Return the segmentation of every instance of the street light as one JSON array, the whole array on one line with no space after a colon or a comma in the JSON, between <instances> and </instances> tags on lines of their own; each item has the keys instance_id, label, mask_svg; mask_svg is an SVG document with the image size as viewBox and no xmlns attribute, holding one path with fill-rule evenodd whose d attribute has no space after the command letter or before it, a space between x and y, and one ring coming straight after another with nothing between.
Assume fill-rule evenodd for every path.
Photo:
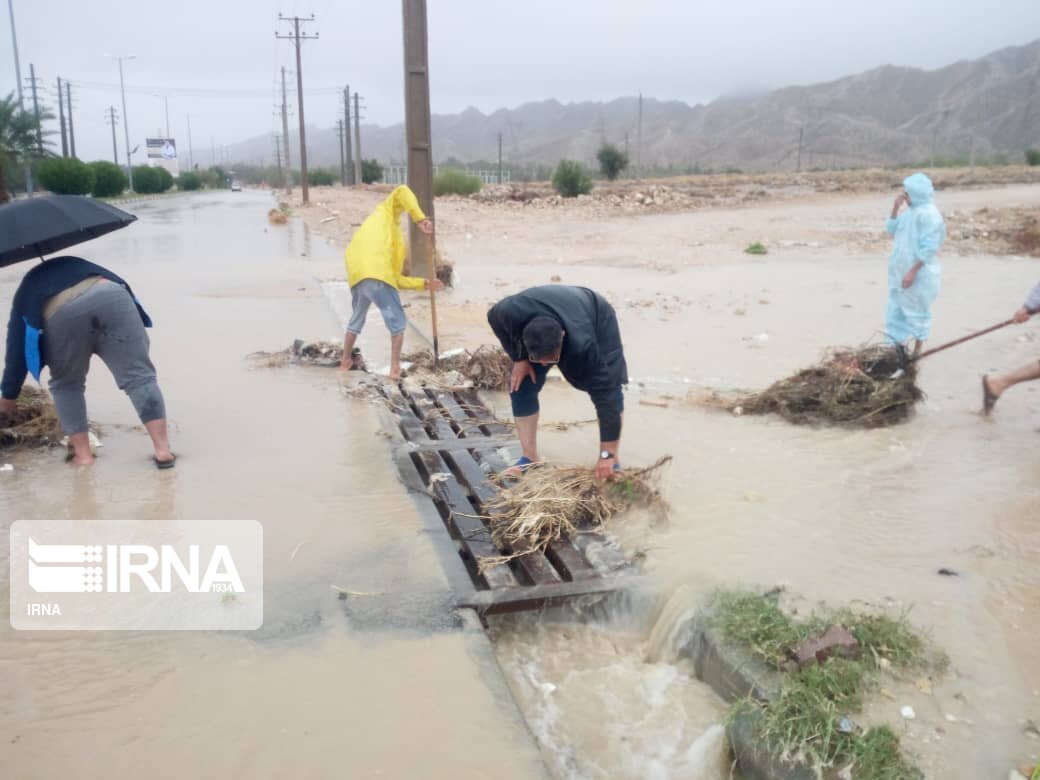
<instances>
[{"instance_id":1,"label":"street light","mask_svg":"<svg viewBox=\"0 0 1040 780\"><path fill-rule=\"evenodd\" d=\"M123 61L135 59L137 55L128 55L120 56L105 54L106 57L113 58L117 60L119 64L120 82L123 116L124 132L127 155L128 179L130 192L134 192L131 159L131 152L129 142L128 122L126 106L123 67Z\"/></svg>"}]
</instances>

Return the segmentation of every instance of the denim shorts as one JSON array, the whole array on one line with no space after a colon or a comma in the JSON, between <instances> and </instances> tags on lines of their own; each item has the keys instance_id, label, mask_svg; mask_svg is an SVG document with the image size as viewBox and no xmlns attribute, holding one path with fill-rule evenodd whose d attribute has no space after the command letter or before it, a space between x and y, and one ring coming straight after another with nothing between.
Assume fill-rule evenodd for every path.
<instances>
[{"instance_id":1,"label":"denim shorts","mask_svg":"<svg viewBox=\"0 0 1040 780\"><path fill-rule=\"evenodd\" d=\"M403 333L407 325L407 319L402 306L398 290L383 281L372 279L364 279L351 288L352 314L346 329L349 333L360 334L364 326L369 306L374 303L379 310L387 328L393 336Z\"/></svg>"}]
</instances>

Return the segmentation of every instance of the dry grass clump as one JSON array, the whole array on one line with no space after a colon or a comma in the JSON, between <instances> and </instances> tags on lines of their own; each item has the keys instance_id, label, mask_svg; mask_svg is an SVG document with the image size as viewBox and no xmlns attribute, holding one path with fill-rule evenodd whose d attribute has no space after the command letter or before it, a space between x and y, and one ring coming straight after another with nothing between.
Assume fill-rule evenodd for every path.
<instances>
[{"instance_id":1,"label":"dry grass clump","mask_svg":"<svg viewBox=\"0 0 1040 780\"><path fill-rule=\"evenodd\" d=\"M892 425L909 418L915 404L925 396L915 383L917 369L900 348L884 345L874 345L856 350L844 348L833 349L822 362L775 383L764 391L744 397L732 406L733 411L751 414L778 414L794 424L820 424L870 428Z\"/></svg>"},{"instance_id":2,"label":"dry grass clump","mask_svg":"<svg viewBox=\"0 0 1040 780\"><path fill-rule=\"evenodd\" d=\"M271 209L268 213L268 220L271 225L283 225L287 224L288 218L286 213L279 209Z\"/></svg>"},{"instance_id":3,"label":"dry grass clump","mask_svg":"<svg viewBox=\"0 0 1040 780\"><path fill-rule=\"evenodd\" d=\"M469 380L477 389L498 390L507 390L513 362L500 347L492 345L483 345L471 352L466 350L442 356L435 370L433 354L430 350L423 350L404 356L403 360L413 364L409 371L414 378L434 384L444 384L441 380L448 379L447 384L460 384L459 380ZM461 377L446 376L452 372L457 372Z\"/></svg>"},{"instance_id":4,"label":"dry grass clump","mask_svg":"<svg viewBox=\"0 0 1040 780\"><path fill-rule=\"evenodd\" d=\"M0 450L11 450L22 447L45 446L58 445L64 436L51 398L44 390L30 387L24 387L20 396L17 409L10 415L0 414Z\"/></svg>"},{"instance_id":5,"label":"dry grass clump","mask_svg":"<svg viewBox=\"0 0 1040 780\"><path fill-rule=\"evenodd\" d=\"M599 482L589 468L542 465L530 468L516 484L502 489L484 508L485 518L489 524L493 540L506 553L498 557L481 559L480 564L481 571L534 551L542 551L554 541L574 536L583 529L603 524L612 517L637 504L647 506L663 503L657 488L658 471L672 459L666 455L646 469L623 469L613 481Z\"/></svg>"}]
</instances>

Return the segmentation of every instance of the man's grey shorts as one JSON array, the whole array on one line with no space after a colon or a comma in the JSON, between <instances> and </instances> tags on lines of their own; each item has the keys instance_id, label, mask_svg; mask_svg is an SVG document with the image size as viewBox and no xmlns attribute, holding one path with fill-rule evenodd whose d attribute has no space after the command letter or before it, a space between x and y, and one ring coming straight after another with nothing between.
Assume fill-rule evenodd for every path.
<instances>
[{"instance_id":1,"label":"man's grey shorts","mask_svg":"<svg viewBox=\"0 0 1040 780\"><path fill-rule=\"evenodd\" d=\"M374 303L382 315L385 324L390 333L395 336L404 332L407 325L407 319L402 306L398 290L383 281L372 279L364 279L351 288L352 306L352 314L346 329L349 333L360 334L364 326L369 306Z\"/></svg>"}]
</instances>

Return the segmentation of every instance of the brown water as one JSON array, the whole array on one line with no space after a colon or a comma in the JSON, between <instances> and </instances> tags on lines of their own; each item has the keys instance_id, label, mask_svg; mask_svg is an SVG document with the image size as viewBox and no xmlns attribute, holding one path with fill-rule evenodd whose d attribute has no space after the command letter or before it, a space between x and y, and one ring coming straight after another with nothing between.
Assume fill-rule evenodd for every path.
<instances>
[{"instance_id":1,"label":"brown water","mask_svg":"<svg viewBox=\"0 0 1040 780\"><path fill-rule=\"evenodd\" d=\"M0 473L0 534L17 519L256 519L264 525L265 623L256 633L24 633L9 628L6 543L0 592L0 776L9 777L262 777L538 777L543 767L498 676L481 632L462 628L450 609L448 586L404 488L397 479L376 417L366 405L343 399L335 371L257 369L243 356L256 350L284 348L295 338L339 338L340 329L315 279L338 272L339 254L316 242L312 248L302 224L267 228L268 195L229 192L133 204L139 223L81 248L82 253L127 277L154 320L153 355L168 404L178 468L160 474L151 465L146 435L137 427L132 408L100 363L91 374L88 391L91 418L102 425L104 442L95 468L67 468L58 452L10 455L14 473ZM5 312L23 268L0 270L0 306ZM373 595L338 600L332 585Z\"/></svg>"},{"instance_id":2,"label":"brown water","mask_svg":"<svg viewBox=\"0 0 1040 780\"><path fill-rule=\"evenodd\" d=\"M458 339L485 341L479 316L485 304L526 284L545 284L554 276L603 291L617 306L633 383L628 394L621 458L629 464L649 464L665 453L675 456L664 483L673 510L665 525L629 518L612 529L628 550L646 553L646 570L660 593L686 588L692 603L714 586L785 586L814 602L865 604L903 612L951 656L951 672L930 686L890 679L869 712L872 719L891 723L928 777L972 779L1004 776L1014 763L1037 759L1040 745L1023 727L1040 717L1040 493L1036 447L1040 413L1040 384L1016 387L1002 400L992 421L978 418L981 373L1012 369L1037 359L1036 323L1008 329L925 360L920 381L928 397L909 424L880 431L808 430L770 418L738 418L688 403L686 394L710 388L760 388L815 361L829 345L855 345L877 336L883 322L886 251L866 255L843 237L880 229L878 200L858 197L727 211L566 223L566 214L534 215L516 212L467 239L451 236L448 256L469 258L459 271L470 284L453 294L468 300L454 327ZM600 629L581 629L562 642L555 627L536 640L523 630L505 632L499 653L540 739L559 753L560 734L568 734L574 761L553 764L562 772L595 777L614 722L628 723L634 753L646 757L663 744L661 731L634 727L640 716L594 725L601 690L590 682L581 705L559 707L552 738L538 728L550 718L533 679L562 687L591 667L624 696L635 696L655 667L642 657L650 629L619 633L605 653ZM935 309L934 345L1007 318L1038 278L1035 259L944 256L944 285ZM570 463L595 462L595 426L541 434L543 457ZM1040 187L941 194L947 209L1040 203ZM587 397L550 382L542 406L545 422L593 417ZM745 241L760 238L774 248L780 239L823 240L821 248L779 250L756 260L739 252ZM689 685L682 677L665 688L669 707L681 706ZM616 776L639 777L627 763L606 759ZM677 776L683 772L674 751L662 766ZM918 718L906 722L898 714L902 705L913 705ZM497 398L498 413L508 417L508 399ZM638 404L640 398L669 404L667 409ZM624 683L605 669L628 668ZM941 566L960 572L956 578L937 575ZM566 663L545 648L565 649Z\"/></svg>"},{"instance_id":3,"label":"brown water","mask_svg":"<svg viewBox=\"0 0 1040 780\"><path fill-rule=\"evenodd\" d=\"M674 455L663 485L673 510L665 523L632 517L612 529L629 551L643 551L655 604L589 621L529 618L496 620L493 633L500 663L554 774L569 777L678 777L714 780L722 705L669 652L671 630L706 591L719 585L785 585L810 600L902 608L950 654L952 671L925 694L912 680L888 682L870 716L892 722L929 777L972 779L1001 776L1040 747L1021 730L1024 719L1040 720L1040 518L1035 451L1040 386L1015 387L989 422L977 418L979 373L1018 366L1037 357L1034 325L1010 329L928 359L920 379L929 397L908 425L870 432L800 429L778 420L738 418L686 402L690 390L763 386L813 361L829 345L862 343L880 328L884 304L884 258L841 243L750 258L739 251L748 237L817 238L877 228L877 202L853 199L719 212L568 223L566 215L516 213L443 233L448 256L457 262L459 289L438 298L442 348L490 341L483 316L489 301L554 275L604 291L618 307L632 377L621 457L630 465ZM49 455L18 456L14 474L0 474L0 518L101 517L260 519L266 528L267 619L260 635L28 635L0 629L0 758L25 772L99 774L102 767L156 766L155 773L206 775L211 766L243 776L527 776L541 771L508 699L480 654L481 637L455 629L445 580L393 468L372 407L342 399L335 377L319 370L257 370L241 358L250 351L286 347L293 337L336 339L346 310L341 280L341 250L315 238L299 223L268 229L265 198L247 193L141 205L141 223L90 245L90 256L127 275L155 319L154 348L182 459L173 473L154 473L128 403L102 369L91 376L91 412L106 430L105 447L95 469L76 473ZM947 257L933 341L942 341L1007 317L1035 281L1035 261ZM597 450L595 425L542 433L543 456L591 464ZM593 411L586 397L551 381L542 401L544 421L588 419ZM1040 203L1040 187L946 195L961 208L1007 201ZM375 316L361 343L374 364L386 361L386 335ZM428 331L425 299L408 295L409 317ZM338 602L330 584L382 595ZM18 274L0 270L0 304L6 305ZM670 610L656 623L663 597L677 593ZM913 704L918 719L901 721L901 705ZM453 219L451 204L437 211L444 225ZM955 568L960 577L939 577L938 567ZM490 399L505 417L508 400Z\"/></svg>"}]
</instances>

